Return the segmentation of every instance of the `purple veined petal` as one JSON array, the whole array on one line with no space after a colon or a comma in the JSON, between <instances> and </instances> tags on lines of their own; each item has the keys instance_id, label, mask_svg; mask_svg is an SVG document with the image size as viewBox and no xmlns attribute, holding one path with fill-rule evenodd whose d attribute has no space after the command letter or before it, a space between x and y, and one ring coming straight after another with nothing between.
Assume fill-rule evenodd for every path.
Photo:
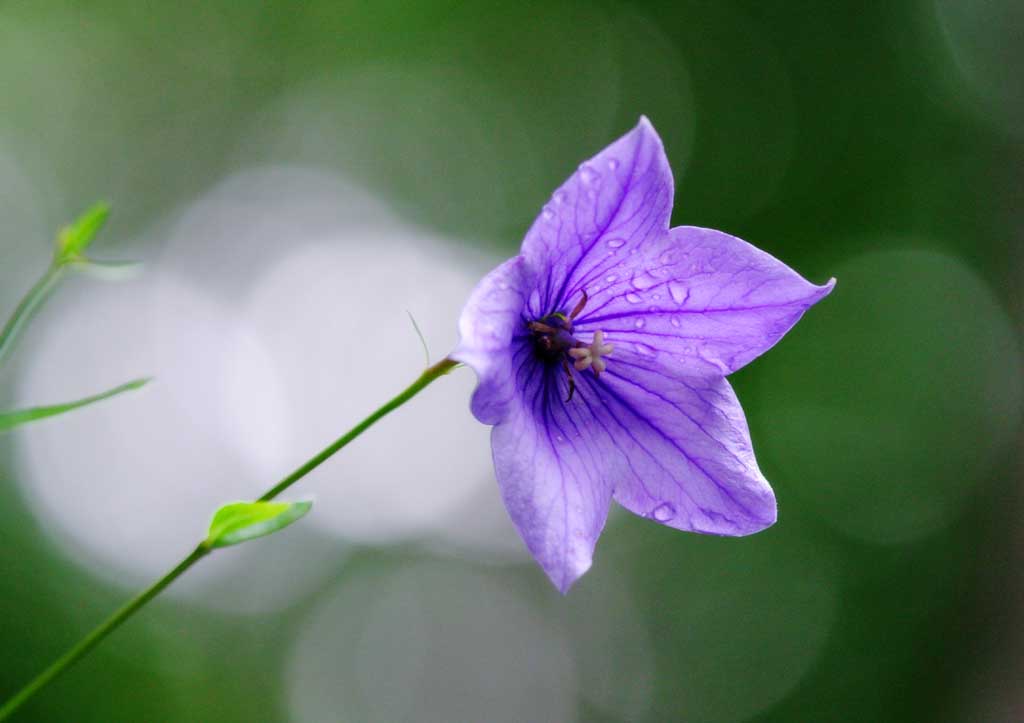
<instances>
[{"instance_id":1,"label":"purple veined petal","mask_svg":"<svg viewBox=\"0 0 1024 723\"><path fill-rule=\"evenodd\" d=\"M532 267L543 271L538 276L537 294L530 300L529 313L537 319L554 311L567 311L570 300L578 296L581 279L593 277L596 271L627 258L649 239L659 237L667 232L673 197L673 178L660 138L648 120L643 116L632 130L585 163L555 192L525 237L521 251Z\"/></svg>"},{"instance_id":2,"label":"purple veined petal","mask_svg":"<svg viewBox=\"0 0 1024 723\"><path fill-rule=\"evenodd\" d=\"M693 227L676 227L663 237L649 240L633 258L603 276L596 274L582 281L585 289L600 286L574 324L582 335L601 329L617 349L637 348L657 355L661 364L685 376L723 375L737 370L773 346L797 322L805 310L828 294L834 286L834 279L821 286L813 285L780 261L740 239L715 230Z\"/></svg>"},{"instance_id":3,"label":"purple veined petal","mask_svg":"<svg viewBox=\"0 0 1024 723\"><path fill-rule=\"evenodd\" d=\"M517 394L511 369L512 359L511 345L513 336L524 331L522 314L529 289L533 288L532 277L522 256L517 256L500 265L485 276L474 289L459 319L459 343L448 357L469 366L477 373L478 383L471 400L471 409L475 417L484 424L498 424L508 413L509 406Z\"/></svg>"},{"instance_id":4,"label":"purple veined petal","mask_svg":"<svg viewBox=\"0 0 1024 723\"><path fill-rule=\"evenodd\" d=\"M531 553L557 588L563 593L591 566L593 551L605 523L612 498L612 478L605 468L608 451L600 446L586 407L581 404L565 404L566 386L561 370L545 367L536 360L528 343L519 343L515 353L514 367L519 393L505 420L492 429L492 451L496 474L507 511Z\"/></svg>"},{"instance_id":5,"label":"purple veined petal","mask_svg":"<svg viewBox=\"0 0 1024 723\"><path fill-rule=\"evenodd\" d=\"M589 413L592 432L601 438L594 443L608 450L606 468L615 474L614 497L620 504L636 514L677 529L717 535L740 536L754 533L776 522L776 504L773 491L759 469L752 448L744 413L728 381L721 377L681 379L654 365L620 360L598 378L584 374L578 401Z\"/></svg>"}]
</instances>

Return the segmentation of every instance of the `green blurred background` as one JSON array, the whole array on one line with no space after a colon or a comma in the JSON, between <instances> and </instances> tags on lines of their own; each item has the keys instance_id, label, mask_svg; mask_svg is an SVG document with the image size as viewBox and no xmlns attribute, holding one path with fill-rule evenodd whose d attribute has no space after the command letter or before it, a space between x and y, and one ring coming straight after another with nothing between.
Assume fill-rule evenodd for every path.
<instances>
[{"instance_id":1,"label":"green blurred background","mask_svg":"<svg viewBox=\"0 0 1024 723\"><path fill-rule=\"evenodd\" d=\"M4 317L47 263L54 230L99 197L115 207L94 255L145 261L142 275L119 283L77 278L59 290L0 377L2 406L64 401L149 373L158 380L146 390L0 438L0 696L8 696L128 596L183 555L218 503L258 492L411 379L423 361L405 310L419 319L436 358L449 347L459 306L481 272L515 250L538 208L577 164L648 115L662 135L678 186L673 223L717 227L752 241L819 283L834 275L839 285L774 351L734 376L761 463L779 498L779 524L754 538L731 540L680 534L626 514L612 516L590 572L564 600L524 555L501 511L487 462L487 435L465 409L472 374L441 382L298 490L317 495L312 516L284 534L211 559L24 709L22 721L1016 721L1024 719L1024 531L1020 477L1022 164L1024 160L1023 7L1017 0L866 2L348 2L4 2L0 4L0 304Z\"/></svg>"}]
</instances>

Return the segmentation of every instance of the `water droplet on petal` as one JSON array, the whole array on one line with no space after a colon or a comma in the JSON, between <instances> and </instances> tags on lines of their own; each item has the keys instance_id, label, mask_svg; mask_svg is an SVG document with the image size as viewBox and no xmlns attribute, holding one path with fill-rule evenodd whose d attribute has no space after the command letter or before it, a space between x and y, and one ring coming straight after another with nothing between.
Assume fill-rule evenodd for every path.
<instances>
[{"instance_id":1,"label":"water droplet on petal","mask_svg":"<svg viewBox=\"0 0 1024 723\"><path fill-rule=\"evenodd\" d=\"M553 199L557 204L561 204L566 201L567 195L564 190L558 190L553 194Z\"/></svg>"},{"instance_id":2,"label":"water droplet on petal","mask_svg":"<svg viewBox=\"0 0 1024 723\"><path fill-rule=\"evenodd\" d=\"M607 164L609 169L613 171L617 170L620 164L620 162L616 159L613 158L608 160Z\"/></svg>"},{"instance_id":3,"label":"water droplet on petal","mask_svg":"<svg viewBox=\"0 0 1024 723\"><path fill-rule=\"evenodd\" d=\"M641 343L635 343L634 346L635 351L643 356L652 357L656 356L657 352L654 348L648 345Z\"/></svg>"},{"instance_id":4,"label":"water droplet on petal","mask_svg":"<svg viewBox=\"0 0 1024 723\"><path fill-rule=\"evenodd\" d=\"M588 164L583 164L580 168L580 177L582 182L588 185L595 182L600 178L600 174Z\"/></svg>"},{"instance_id":5,"label":"water droplet on petal","mask_svg":"<svg viewBox=\"0 0 1024 723\"><path fill-rule=\"evenodd\" d=\"M689 294L689 288L679 282L671 281L668 284L669 292L672 298L677 304L682 305L688 300Z\"/></svg>"},{"instance_id":6,"label":"water droplet on petal","mask_svg":"<svg viewBox=\"0 0 1024 723\"><path fill-rule=\"evenodd\" d=\"M542 210L542 215L545 220L550 221L555 218L555 214L553 210L546 206Z\"/></svg>"},{"instance_id":7,"label":"water droplet on petal","mask_svg":"<svg viewBox=\"0 0 1024 723\"><path fill-rule=\"evenodd\" d=\"M676 263L678 256L678 249L670 249L665 251L660 255L659 260L662 264L669 265Z\"/></svg>"},{"instance_id":8,"label":"water droplet on petal","mask_svg":"<svg viewBox=\"0 0 1024 723\"><path fill-rule=\"evenodd\" d=\"M645 325L645 320L641 318L642 319L637 319L634 324L635 328L640 329L642 329Z\"/></svg>"},{"instance_id":9,"label":"water droplet on petal","mask_svg":"<svg viewBox=\"0 0 1024 723\"><path fill-rule=\"evenodd\" d=\"M631 285L635 288L642 291L647 289L654 285L655 281L654 279L647 275L642 274L631 277Z\"/></svg>"},{"instance_id":10,"label":"water droplet on petal","mask_svg":"<svg viewBox=\"0 0 1024 723\"><path fill-rule=\"evenodd\" d=\"M605 278L606 282L611 283L617 280L617 275L612 274L610 275L609 275Z\"/></svg>"},{"instance_id":11,"label":"water droplet on petal","mask_svg":"<svg viewBox=\"0 0 1024 723\"><path fill-rule=\"evenodd\" d=\"M497 283L498 288L502 290L506 290L509 288L509 284L503 280L499 280Z\"/></svg>"},{"instance_id":12,"label":"water droplet on petal","mask_svg":"<svg viewBox=\"0 0 1024 723\"><path fill-rule=\"evenodd\" d=\"M642 300L640 296L635 293L631 292L625 295L626 301L633 304L640 303Z\"/></svg>"},{"instance_id":13,"label":"water droplet on petal","mask_svg":"<svg viewBox=\"0 0 1024 723\"><path fill-rule=\"evenodd\" d=\"M624 239L618 238L612 238L607 241L607 245L611 248L618 248L622 247L626 243Z\"/></svg>"},{"instance_id":14,"label":"water droplet on petal","mask_svg":"<svg viewBox=\"0 0 1024 723\"><path fill-rule=\"evenodd\" d=\"M677 328L681 326L681 322L679 318L677 317L672 317L670 320L671 325Z\"/></svg>"},{"instance_id":15,"label":"water droplet on petal","mask_svg":"<svg viewBox=\"0 0 1024 723\"><path fill-rule=\"evenodd\" d=\"M673 519L676 515L676 511L674 506L666 501L651 510L650 516L655 520L659 522L667 522Z\"/></svg>"}]
</instances>

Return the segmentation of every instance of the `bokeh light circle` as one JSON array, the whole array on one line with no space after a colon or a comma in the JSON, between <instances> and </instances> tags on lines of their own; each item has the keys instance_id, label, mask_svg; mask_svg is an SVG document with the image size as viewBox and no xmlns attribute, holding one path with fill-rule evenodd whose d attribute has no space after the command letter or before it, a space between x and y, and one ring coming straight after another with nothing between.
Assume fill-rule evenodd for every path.
<instances>
[{"instance_id":1,"label":"bokeh light circle","mask_svg":"<svg viewBox=\"0 0 1024 723\"><path fill-rule=\"evenodd\" d=\"M605 614L601 608L616 610L615 600L628 592L637 620L613 618L613 629L585 641L582 650L597 655L595 643L603 639L613 652L611 659L598 662L611 673L602 696L637 701L646 695L646 716L620 714L613 719L676 720L698 723L746 720L771 708L797 688L822 657L839 618L840 571L834 550L808 537L794 519L751 537L739 539L688 535L656 526L652 521L625 519L614 530L606 530L595 566L569 595L567 615L593 620ZM629 638L648 641L640 648L628 645ZM644 676L652 664L655 675L649 680ZM649 648L649 661L638 651ZM623 592L608 594L617 587Z\"/></svg>"},{"instance_id":2,"label":"bokeh light circle","mask_svg":"<svg viewBox=\"0 0 1024 723\"><path fill-rule=\"evenodd\" d=\"M949 524L1019 430L1022 390L1020 342L1009 318L984 281L957 258L936 251L911 249L869 252L833 269L839 282L832 296L810 311L796 330L758 364L758 383L762 391L755 441L777 473L774 479L780 499L797 499L809 515L860 539L881 543L900 543L916 539Z\"/></svg>"},{"instance_id":3,"label":"bokeh light circle","mask_svg":"<svg viewBox=\"0 0 1024 723\"><path fill-rule=\"evenodd\" d=\"M289 380L288 397L292 459L302 459L297 449L304 446L311 451L331 440L411 382L425 366L424 354L406 310L412 312L437 358L455 345L455 318L478 277L443 246L408 230L383 234L365 231L357 238L325 240L291 254L259 281L246 313ZM470 416L465 404L476 380L464 371L444 378L395 415L386 418L324 469L313 473L303 488L318 496L317 512L308 523L362 542L379 543L409 538L439 527L477 488L493 485L487 430ZM241 433L235 440L255 453L266 441ZM266 417L263 423L272 428L277 421Z\"/></svg>"},{"instance_id":4,"label":"bokeh light circle","mask_svg":"<svg viewBox=\"0 0 1024 723\"><path fill-rule=\"evenodd\" d=\"M568 723L576 719L576 671L569 640L564 630L508 585L491 577L436 563L422 562L387 573L355 573L330 595L321 600L296 637L287 662L286 675L292 719L299 723L329 720L448 721L556 721Z\"/></svg>"},{"instance_id":5,"label":"bokeh light circle","mask_svg":"<svg viewBox=\"0 0 1024 723\"><path fill-rule=\"evenodd\" d=\"M969 91L963 83L951 84L948 77L942 78L962 105L975 111L975 116L1008 132L1019 141L1024 141L1024 85L1020 78L1020 71L1024 64L1024 45L1021 41L1021 29L1024 25L1024 5L1017 0L933 0L940 33L961 76L969 85Z\"/></svg>"}]
</instances>

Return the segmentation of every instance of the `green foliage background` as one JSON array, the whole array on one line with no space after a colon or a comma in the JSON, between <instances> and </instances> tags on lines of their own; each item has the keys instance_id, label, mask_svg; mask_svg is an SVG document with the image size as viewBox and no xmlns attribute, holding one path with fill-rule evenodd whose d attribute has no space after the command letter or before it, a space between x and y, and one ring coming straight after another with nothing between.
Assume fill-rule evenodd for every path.
<instances>
[{"instance_id":1,"label":"green foliage background","mask_svg":"<svg viewBox=\"0 0 1024 723\"><path fill-rule=\"evenodd\" d=\"M634 518L616 518L589 576L629 590L652 639L654 676L643 720L862 721L1015 720L1024 703L1016 682L1024 668L1022 546L1020 458L1021 170L1024 166L1024 101L1013 69L1023 66L1013 2L990 0L971 11L951 2L564 2L230 1L8 3L0 4L0 159L12 159L33 183L29 205L14 187L0 190L0 307L6 312L48 262L54 230L99 196L116 209L101 244L111 254L231 173L254 163L302 164L343 171L388 199L413 223L510 255L547 195L581 161L648 114L662 135L678 181L674 223L717 227L756 243L816 281L838 277L837 290L774 351L734 377L763 467L780 498L780 524L743 542L684 536ZM402 547L362 551L344 561L311 598L273 616L232 616L165 600L149 609L26 709L24 721L289 721L280 655L317 602L348 581L417 564L517 579L556 618L587 606L586 584L564 601L552 599L543 577L530 565L492 572ZM15 481L15 434L0 437L0 693L13 691L124 599L127 593L77 568L36 524ZM311 144L273 142L266 129L311 105L335 122ZM626 686L631 666L611 636L592 653L621 661L605 685ZM582 689L576 710L580 721L618 720ZM802 670L779 701L766 694L793 665ZM8 401L18 361L0 381L0 401Z\"/></svg>"}]
</instances>

